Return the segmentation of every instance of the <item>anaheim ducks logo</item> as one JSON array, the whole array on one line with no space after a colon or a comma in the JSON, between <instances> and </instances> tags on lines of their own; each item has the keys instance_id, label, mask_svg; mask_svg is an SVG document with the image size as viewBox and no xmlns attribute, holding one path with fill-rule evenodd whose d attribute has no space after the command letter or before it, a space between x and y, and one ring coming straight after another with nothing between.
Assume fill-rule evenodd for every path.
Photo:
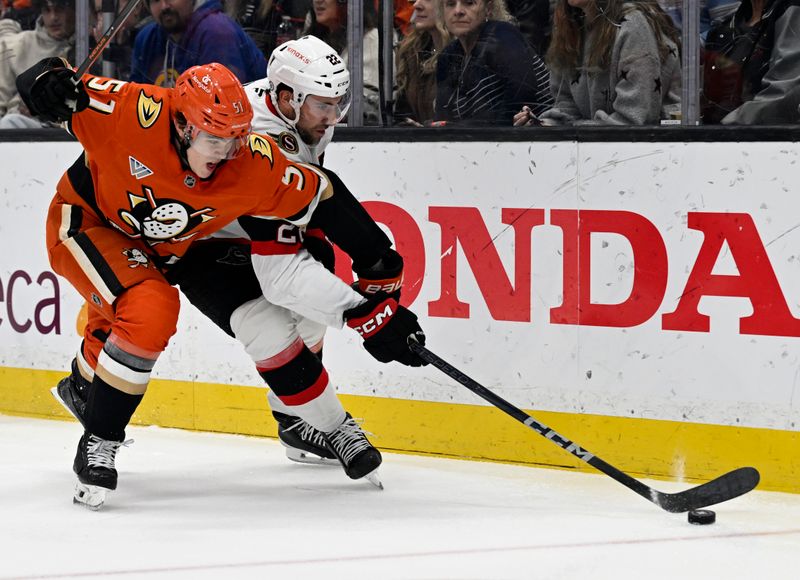
<instances>
[{"instance_id":1,"label":"anaheim ducks logo","mask_svg":"<svg viewBox=\"0 0 800 580\"><path fill-rule=\"evenodd\" d=\"M152 243L160 243L165 242L176 243L181 242L196 236L198 232L188 233L197 226L211 220L217 216L207 215L215 209L208 207L196 210L182 201L170 199L157 199L152 190L146 186L142 186L142 196L127 192L131 210L119 210L118 215L132 231L128 231L118 226L125 234L132 238L144 238Z\"/></svg>"},{"instance_id":2,"label":"anaheim ducks logo","mask_svg":"<svg viewBox=\"0 0 800 580\"><path fill-rule=\"evenodd\" d=\"M158 100L148 95L142 90L140 92L137 104L137 108L138 120L141 126L146 129L152 126L158 118L161 112L163 100Z\"/></svg>"},{"instance_id":3,"label":"anaheim ducks logo","mask_svg":"<svg viewBox=\"0 0 800 580\"><path fill-rule=\"evenodd\" d=\"M269 140L263 136L256 134L251 134L248 141L249 147L253 156L260 155L269 160L271 166L274 164L271 144Z\"/></svg>"}]
</instances>

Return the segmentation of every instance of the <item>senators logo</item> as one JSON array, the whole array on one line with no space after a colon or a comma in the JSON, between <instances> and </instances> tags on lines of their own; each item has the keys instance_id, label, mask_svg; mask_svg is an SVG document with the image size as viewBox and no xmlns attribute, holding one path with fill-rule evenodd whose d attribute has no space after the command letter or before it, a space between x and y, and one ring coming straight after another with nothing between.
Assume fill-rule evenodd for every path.
<instances>
[{"instance_id":1,"label":"senators logo","mask_svg":"<svg viewBox=\"0 0 800 580\"><path fill-rule=\"evenodd\" d=\"M141 127L146 129L152 126L158 118L161 112L163 100L157 100L150 96L145 94L144 90L140 91L137 106L138 121Z\"/></svg>"},{"instance_id":2,"label":"senators logo","mask_svg":"<svg viewBox=\"0 0 800 580\"><path fill-rule=\"evenodd\" d=\"M274 164L271 144L269 140L263 136L256 134L250 134L248 144L252 155L254 158L257 154L269 160L271 166Z\"/></svg>"},{"instance_id":3,"label":"senators logo","mask_svg":"<svg viewBox=\"0 0 800 580\"><path fill-rule=\"evenodd\" d=\"M299 152L299 145L296 136L293 134L288 132L284 132L279 135L277 140L280 147L288 153L293 154Z\"/></svg>"}]
</instances>

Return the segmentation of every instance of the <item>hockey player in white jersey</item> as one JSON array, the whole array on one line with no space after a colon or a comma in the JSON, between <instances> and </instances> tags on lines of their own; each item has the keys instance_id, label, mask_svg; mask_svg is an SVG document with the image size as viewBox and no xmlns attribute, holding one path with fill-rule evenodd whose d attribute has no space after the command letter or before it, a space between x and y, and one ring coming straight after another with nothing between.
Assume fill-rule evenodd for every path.
<instances>
[{"instance_id":1,"label":"hockey player in white jersey","mask_svg":"<svg viewBox=\"0 0 800 580\"><path fill-rule=\"evenodd\" d=\"M273 51L268 64L267 77L246 85L245 90L254 111L253 128L274 138L287 157L293 160L321 165L326 147L331 142L335 125L343 119L349 109L351 96L349 73L344 62L332 47L313 35L283 43ZM339 238L346 253L350 254L359 275L359 288L364 293L387 291L398 301L402 282L402 258L390 247L388 239L383 235L352 194L336 177L332 176L336 184L334 198L321 204L320 212L305 231L304 247L332 271L333 267L333 252L325 236ZM318 431L302 420L283 404L271 389L267 395L275 417L279 424L279 438L286 447L289 457L299 461L309 460L308 453L324 458L331 457ZM321 355L325 327L308 318L301 318L298 322L299 330L309 348ZM339 237L349 226L354 230L350 233Z\"/></svg>"},{"instance_id":2,"label":"hockey player in white jersey","mask_svg":"<svg viewBox=\"0 0 800 580\"><path fill-rule=\"evenodd\" d=\"M349 109L351 98L349 73L345 64L335 50L323 41L313 36L305 37L282 44L273 51L267 67L267 77L248 84L245 89L254 111L253 124L254 131L268 134L276 140L286 156L293 160L321 165L324 151L332 138L335 125L343 119Z\"/></svg>"}]
</instances>

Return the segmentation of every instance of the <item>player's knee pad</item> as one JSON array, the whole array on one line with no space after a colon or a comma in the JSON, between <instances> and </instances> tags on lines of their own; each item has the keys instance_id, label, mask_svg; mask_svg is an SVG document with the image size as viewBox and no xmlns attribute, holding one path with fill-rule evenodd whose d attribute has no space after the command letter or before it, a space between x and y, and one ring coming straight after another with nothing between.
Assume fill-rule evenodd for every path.
<instances>
[{"instance_id":1,"label":"player's knee pad","mask_svg":"<svg viewBox=\"0 0 800 580\"><path fill-rule=\"evenodd\" d=\"M116 315L110 332L117 338L146 352L159 353L165 349L169 340L176 332L180 303L178 291L163 280L147 279L125 290L118 298L115 304Z\"/></svg>"},{"instance_id":2,"label":"player's knee pad","mask_svg":"<svg viewBox=\"0 0 800 580\"><path fill-rule=\"evenodd\" d=\"M327 328L326 326L304 317L299 317L297 324L297 331L303 341L313 353L319 353L323 346L324 338Z\"/></svg>"},{"instance_id":3,"label":"player's knee pad","mask_svg":"<svg viewBox=\"0 0 800 580\"><path fill-rule=\"evenodd\" d=\"M295 319L290 311L267 301L262 297L243 303L234 311L230 319L230 325L235 337L242 343L251 359L256 362L272 358L284 352L299 340Z\"/></svg>"}]
</instances>

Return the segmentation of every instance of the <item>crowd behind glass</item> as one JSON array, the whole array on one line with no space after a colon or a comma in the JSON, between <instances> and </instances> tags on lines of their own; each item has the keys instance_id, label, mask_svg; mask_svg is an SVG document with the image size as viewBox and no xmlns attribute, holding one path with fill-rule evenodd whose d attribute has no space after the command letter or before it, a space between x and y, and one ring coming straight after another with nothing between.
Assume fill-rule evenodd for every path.
<instances>
[{"instance_id":1,"label":"crowd behind glass","mask_svg":"<svg viewBox=\"0 0 800 580\"><path fill-rule=\"evenodd\" d=\"M420 127L459 126L520 127L687 124L689 109L693 122L706 125L786 125L800 122L800 0L499 0L256 0L144 0L90 72L136 82L170 86L181 72L190 66L214 61L224 63L245 83L264 77L270 53L283 42L309 33L324 40L347 62L350 52L361 64L361 90L354 93L362 119L349 125ZM45 56L63 56L76 66L129 0L0 0L0 128L33 128L42 126L20 103L14 82L15 76ZM348 8L363 15L362 26L348 14ZM88 14L88 23L80 24L81 14ZM688 18L684 6L694 11Z\"/></svg>"}]
</instances>

